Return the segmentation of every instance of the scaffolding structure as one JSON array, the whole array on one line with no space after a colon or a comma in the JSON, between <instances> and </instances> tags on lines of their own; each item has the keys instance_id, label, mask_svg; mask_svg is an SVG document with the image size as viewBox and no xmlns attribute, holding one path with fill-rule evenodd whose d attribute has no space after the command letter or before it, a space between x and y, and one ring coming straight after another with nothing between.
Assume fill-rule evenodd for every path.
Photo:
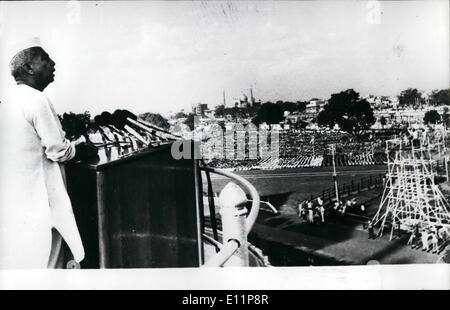
<instances>
[{"instance_id":1,"label":"scaffolding structure","mask_svg":"<svg viewBox=\"0 0 450 310\"><path fill-rule=\"evenodd\" d=\"M424 229L441 226L450 227L450 209L449 204L444 196L435 182L434 161L431 155L432 146L438 146L419 140L411 140L406 142L401 139L386 140L387 165L388 171L384 190L379 208L372 221L374 227L379 225L379 236L381 236L386 228L390 228L390 239L392 239L394 229L412 231L413 228L417 226Z\"/></svg>"}]
</instances>

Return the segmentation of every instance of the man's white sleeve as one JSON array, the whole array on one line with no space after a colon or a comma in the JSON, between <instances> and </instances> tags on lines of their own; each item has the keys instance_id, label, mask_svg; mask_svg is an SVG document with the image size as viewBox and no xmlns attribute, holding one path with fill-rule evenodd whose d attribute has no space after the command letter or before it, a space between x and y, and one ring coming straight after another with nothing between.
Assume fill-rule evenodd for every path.
<instances>
[{"instance_id":1,"label":"man's white sleeve","mask_svg":"<svg viewBox=\"0 0 450 310\"><path fill-rule=\"evenodd\" d=\"M45 100L41 100L34 102L32 109L32 121L35 129L41 140L42 146L44 147L46 156L49 160L56 162L63 162L71 160L75 155L75 145L66 139L59 120L49 101L45 97Z\"/></svg>"}]
</instances>

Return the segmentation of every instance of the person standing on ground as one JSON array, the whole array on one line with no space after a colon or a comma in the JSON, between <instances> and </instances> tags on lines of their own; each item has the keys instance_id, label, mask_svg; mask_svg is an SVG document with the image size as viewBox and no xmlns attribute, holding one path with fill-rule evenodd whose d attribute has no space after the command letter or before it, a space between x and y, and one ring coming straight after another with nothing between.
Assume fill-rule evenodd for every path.
<instances>
[{"instance_id":1,"label":"person standing on ground","mask_svg":"<svg viewBox=\"0 0 450 310\"><path fill-rule=\"evenodd\" d=\"M319 198L318 196L317 201L319 207L323 205L323 201L320 196Z\"/></svg>"},{"instance_id":2,"label":"person standing on ground","mask_svg":"<svg viewBox=\"0 0 450 310\"><path fill-rule=\"evenodd\" d=\"M321 222L324 223L325 221L325 209L323 205L320 205L319 208L319 210L321 218Z\"/></svg>"},{"instance_id":3,"label":"person standing on ground","mask_svg":"<svg viewBox=\"0 0 450 310\"><path fill-rule=\"evenodd\" d=\"M413 245L413 241L414 242L416 238L415 232L413 229L411 232L410 238L408 240L407 245Z\"/></svg>"},{"instance_id":4,"label":"person standing on ground","mask_svg":"<svg viewBox=\"0 0 450 310\"><path fill-rule=\"evenodd\" d=\"M368 239L375 239L374 228L372 223L369 219L368 224L368 232L369 236Z\"/></svg>"},{"instance_id":5,"label":"person standing on ground","mask_svg":"<svg viewBox=\"0 0 450 310\"><path fill-rule=\"evenodd\" d=\"M411 235L409 239L407 244L412 246L412 247L416 246L418 241L419 235L419 226L420 225L416 224L413 229L411 233Z\"/></svg>"},{"instance_id":6,"label":"person standing on ground","mask_svg":"<svg viewBox=\"0 0 450 310\"><path fill-rule=\"evenodd\" d=\"M437 253L439 248L438 243L437 233L431 233L431 241L433 252Z\"/></svg>"},{"instance_id":7,"label":"person standing on ground","mask_svg":"<svg viewBox=\"0 0 450 310\"><path fill-rule=\"evenodd\" d=\"M364 204L361 204L360 207L361 212L364 216L368 216L367 215L366 209Z\"/></svg>"},{"instance_id":8,"label":"person standing on ground","mask_svg":"<svg viewBox=\"0 0 450 310\"><path fill-rule=\"evenodd\" d=\"M314 216L313 209L313 205L311 201L308 201L307 209L308 213L308 222L310 223L314 223Z\"/></svg>"},{"instance_id":9,"label":"person standing on ground","mask_svg":"<svg viewBox=\"0 0 450 310\"><path fill-rule=\"evenodd\" d=\"M421 234L422 250L427 251L429 250L429 246L428 241L429 236L428 232L426 228L424 228L423 230L422 228Z\"/></svg>"},{"instance_id":10,"label":"person standing on ground","mask_svg":"<svg viewBox=\"0 0 450 310\"><path fill-rule=\"evenodd\" d=\"M301 217L302 217L303 209L303 203L299 201L298 202L298 216Z\"/></svg>"}]
</instances>

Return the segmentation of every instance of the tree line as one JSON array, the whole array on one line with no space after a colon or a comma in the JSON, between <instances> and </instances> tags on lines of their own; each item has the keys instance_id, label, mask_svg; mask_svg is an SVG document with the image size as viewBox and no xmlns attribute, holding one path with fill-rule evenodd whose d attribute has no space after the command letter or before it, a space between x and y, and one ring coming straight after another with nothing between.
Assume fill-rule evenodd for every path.
<instances>
[{"instance_id":1,"label":"tree line","mask_svg":"<svg viewBox=\"0 0 450 310\"><path fill-rule=\"evenodd\" d=\"M333 128L337 125L343 130L352 134L357 135L371 127L376 122L372 108L367 100L360 97L360 94L351 89L331 95L323 109L314 120L320 126ZM262 123L277 124L285 120L284 112L297 113L303 113L308 103L307 101L298 101L294 102L281 100L274 102L268 101L256 106L247 105L243 108L218 106L214 112L215 117L222 118L230 115L233 120L248 119L257 126ZM398 106L416 108L426 104L434 106L450 105L450 89L433 90L427 98L415 88L410 88L401 92L398 97ZM81 128L91 128L89 111L82 114L65 113L62 119L70 137L79 132ZM444 108L444 112L442 116L435 110L431 110L424 114L424 124L432 124L443 123L450 127L450 116L448 108ZM167 119L160 114L148 112L139 115L139 117L164 129L169 129L170 125ZM184 122L192 130L194 126L194 114L179 112L175 115L175 119L186 118ZM308 124L300 119L296 125L303 128ZM381 117L380 122L383 127L387 124L386 117Z\"/></svg>"},{"instance_id":2,"label":"tree line","mask_svg":"<svg viewBox=\"0 0 450 310\"><path fill-rule=\"evenodd\" d=\"M407 107L418 108L422 105L426 104L434 106L450 105L450 88L446 89L437 90L433 90L427 98L419 91L415 88L410 88L401 92L398 98L400 107Z\"/></svg>"}]
</instances>

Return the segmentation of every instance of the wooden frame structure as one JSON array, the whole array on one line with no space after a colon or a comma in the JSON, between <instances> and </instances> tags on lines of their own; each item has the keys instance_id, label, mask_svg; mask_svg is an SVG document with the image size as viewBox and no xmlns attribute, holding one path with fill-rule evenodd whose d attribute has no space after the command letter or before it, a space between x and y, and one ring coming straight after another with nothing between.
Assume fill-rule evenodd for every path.
<instances>
[{"instance_id":1,"label":"wooden frame structure","mask_svg":"<svg viewBox=\"0 0 450 310\"><path fill-rule=\"evenodd\" d=\"M421 227L444 226L450 227L450 208L448 202L435 182L434 161L431 155L431 149L430 144L423 145L420 140L416 141L412 140L405 143L400 139L386 140L387 166L388 170L385 187L379 208L372 221L374 226L379 226L379 235L381 236L386 227L390 226L391 230L390 239L392 239L394 228L410 230L417 224Z\"/></svg>"}]
</instances>

